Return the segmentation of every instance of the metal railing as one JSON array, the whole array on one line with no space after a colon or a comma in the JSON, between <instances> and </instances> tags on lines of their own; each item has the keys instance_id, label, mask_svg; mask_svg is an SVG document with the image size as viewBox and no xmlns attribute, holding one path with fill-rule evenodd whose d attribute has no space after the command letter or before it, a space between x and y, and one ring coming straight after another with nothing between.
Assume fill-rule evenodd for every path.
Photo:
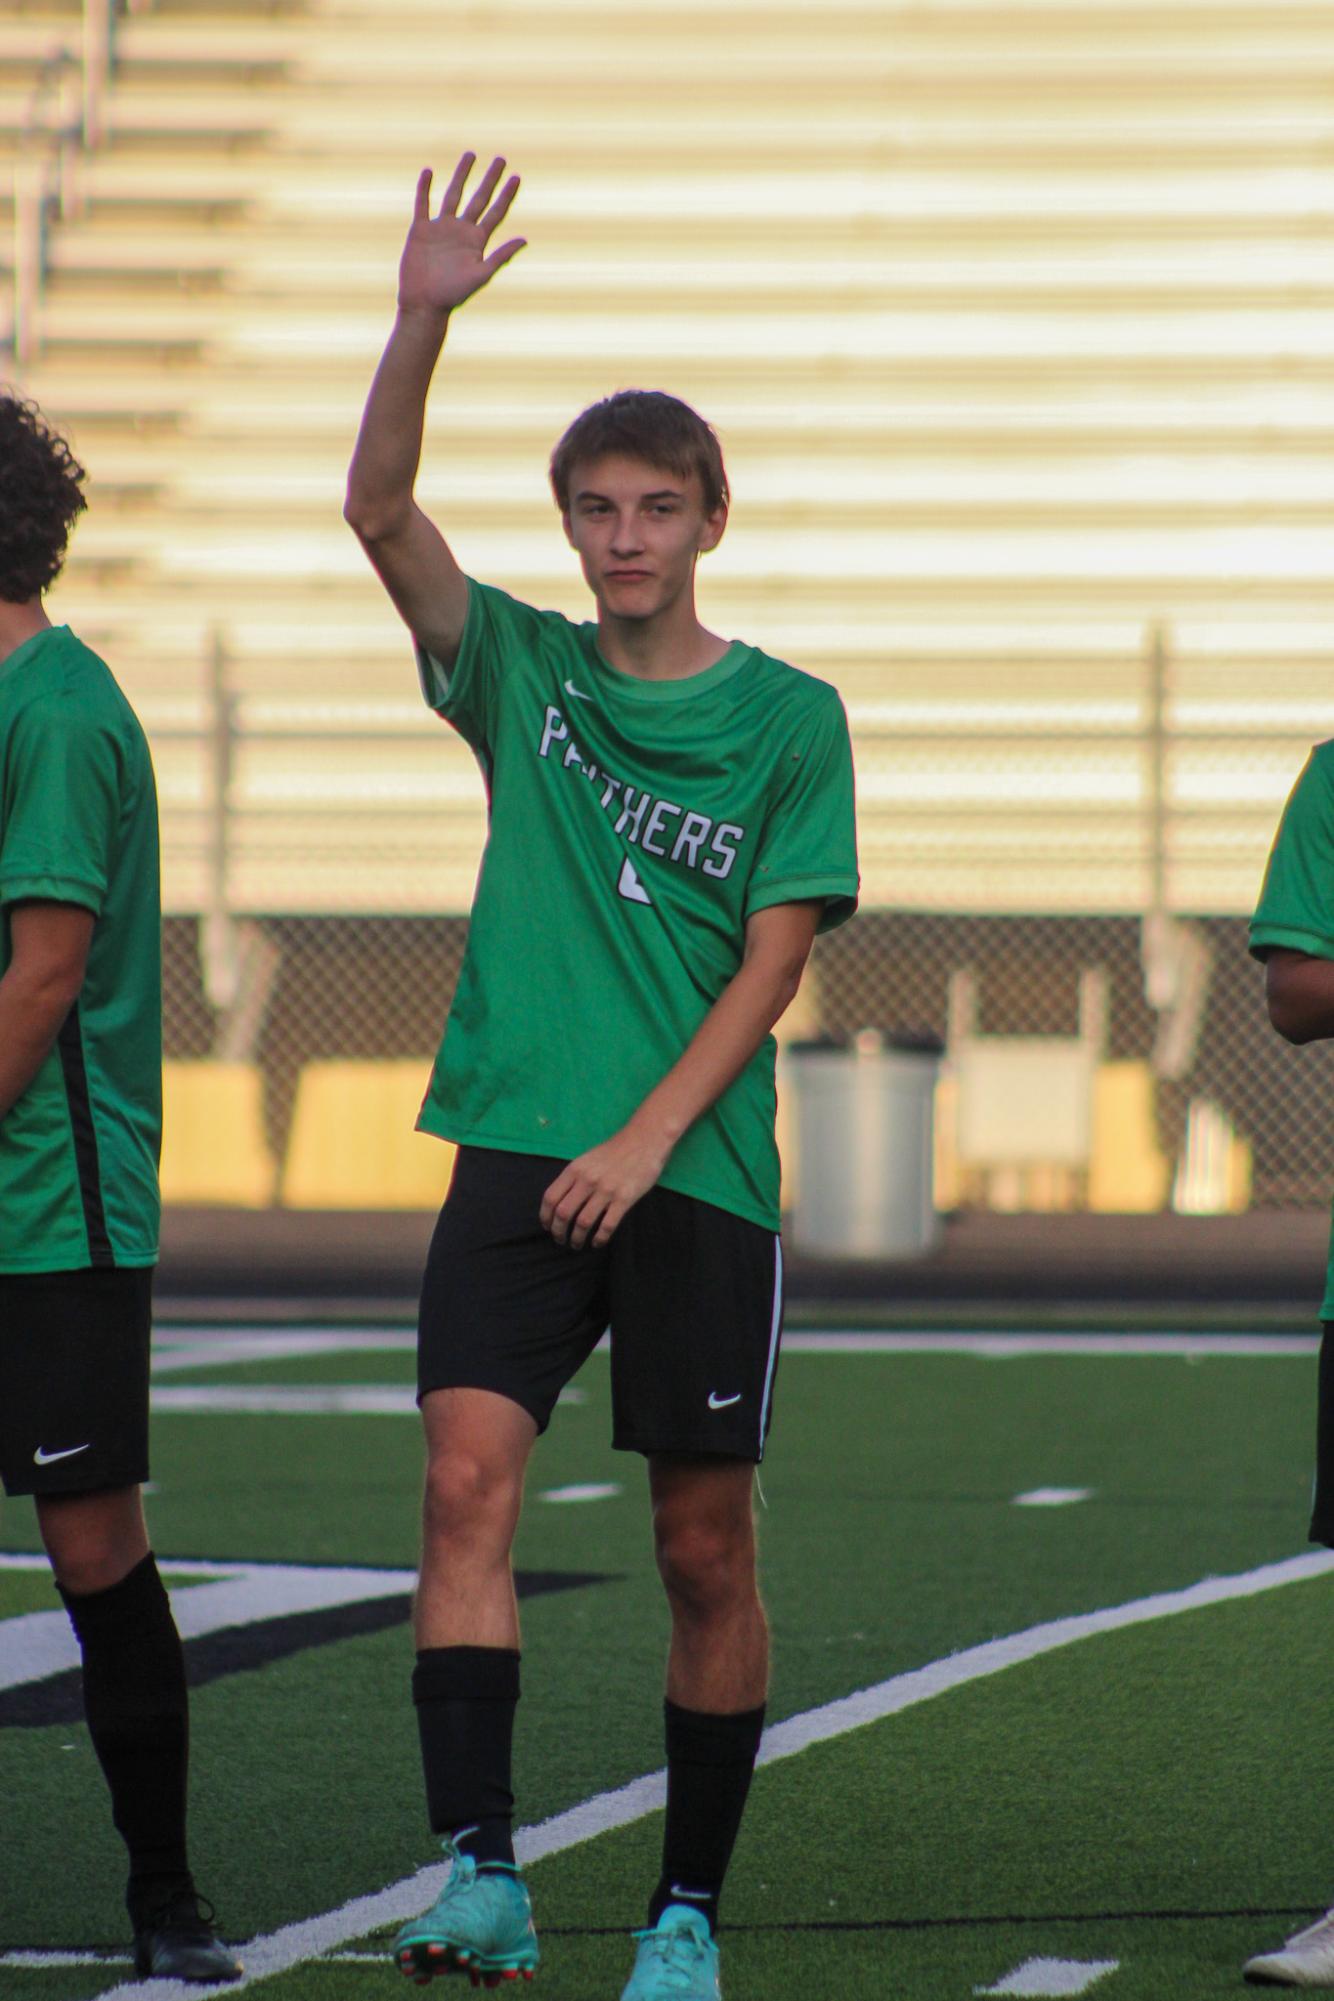
<instances>
[{"instance_id":1,"label":"metal railing","mask_svg":"<svg viewBox=\"0 0 1334 2001\"><path fill-rule=\"evenodd\" d=\"M84 0L79 49L56 43L39 67L23 120L13 175L13 356L18 370L30 365L41 352L43 307L47 276L51 223L78 215L82 207L81 166L104 139L106 102L114 67L116 24L122 14L145 12L150 0Z\"/></svg>"}]
</instances>

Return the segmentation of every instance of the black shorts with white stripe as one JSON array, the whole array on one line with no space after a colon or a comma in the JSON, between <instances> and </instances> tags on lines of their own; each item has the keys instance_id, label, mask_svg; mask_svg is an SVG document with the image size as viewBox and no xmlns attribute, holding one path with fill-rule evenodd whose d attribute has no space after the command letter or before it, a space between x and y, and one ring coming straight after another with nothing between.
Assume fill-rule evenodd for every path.
<instances>
[{"instance_id":1,"label":"black shorts with white stripe","mask_svg":"<svg viewBox=\"0 0 1334 2001\"><path fill-rule=\"evenodd\" d=\"M0 1274L0 1481L10 1496L72 1494L137 1485L148 1478L149 1386L153 1269L100 1267L40 1273Z\"/></svg>"},{"instance_id":2,"label":"black shorts with white stripe","mask_svg":"<svg viewBox=\"0 0 1334 2001\"><path fill-rule=\"evenodd\" d=\"M608 1246L575 1251L555 1241L539 1222L540 1199L565 1162L543 1156L467 1147L459 1151L453 1181L432 1240L422 1287L418 1351L418 1396L449 1387L487 1388L520 1404L544 1431L558 1397L606 1330L611 1336L613 1446L621 1450L716 1455L760 1461L769 1429L782 1319L782 1256L777 1235L711 1204L658 1186L626 1215Z\"/></svg>"}]
</instances>

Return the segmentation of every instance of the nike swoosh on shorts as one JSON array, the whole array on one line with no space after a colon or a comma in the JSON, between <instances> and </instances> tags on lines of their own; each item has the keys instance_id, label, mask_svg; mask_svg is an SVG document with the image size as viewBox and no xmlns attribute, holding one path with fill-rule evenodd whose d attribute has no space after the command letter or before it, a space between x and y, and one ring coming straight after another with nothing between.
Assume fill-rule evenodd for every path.
<instances>
[{"instance_id":1,"label":"nike swoosh on shorts","mask_svg":"<svg viewBox=\"0 0 1334 2001\"><path fill-rule=\"evenodd\" d=\"M33 1454L34 1465L45 1466L89 1449L90 1441L77 1447L47 1453L40 1445Z\"/></svg>"}]
</instances>

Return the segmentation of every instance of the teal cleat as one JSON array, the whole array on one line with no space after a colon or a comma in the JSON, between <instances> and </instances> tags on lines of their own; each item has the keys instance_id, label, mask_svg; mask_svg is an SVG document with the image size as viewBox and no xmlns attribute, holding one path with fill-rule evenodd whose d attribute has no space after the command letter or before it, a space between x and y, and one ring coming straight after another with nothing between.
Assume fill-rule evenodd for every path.
<instances>
[{"instance_id":1,"label":"teal cleat","mask_svg":"<svg viewBox=\"0 0 1334 2001\"><path fill-rule=\"evenodd\" d=\"M634 1969L620 2001L721 2001L718 1967L719 1957L706 1917L699 1911L677 1904L665 1908L655 1929L636 1933L638 1950Z\"/></svg>"},{"instance_id":2,"label":"teal cleat","mask_svg":"<svg viewBox=\"0 0 1334 2001\"><path fill-rule=\"evenodd\" d=\"M404 1975L423 1985L438 1975L466 1971L475 1986L497 1987L504 1981L532 1978L540 1961L527 1888L513 1865L489 1865L479 1873L476 1861L446 1840L443 1846L453 1865L440 1894L431 1909L401 1926L392 1949L393 1959Z\"/></svg>"}]
</instances>

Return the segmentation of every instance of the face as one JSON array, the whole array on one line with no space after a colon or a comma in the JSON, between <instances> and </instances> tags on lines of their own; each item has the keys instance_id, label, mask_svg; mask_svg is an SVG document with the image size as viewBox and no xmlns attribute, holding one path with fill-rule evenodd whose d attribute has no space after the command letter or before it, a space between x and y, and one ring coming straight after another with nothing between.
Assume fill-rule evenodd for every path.
<instances>
[{"instance_id":1,"label":"face","mask_svg":"<svg viewBox=\"0 0 1334 2001\"><path fill-rule=\"evenodd\" d=\"M726 507L706 514L698 473L684 477L619 454L575 465L569 483L569 507L563 518L567 537L580 558L583 573L600 606L613 616L640 621L655 616L691 589L696 558L717 545L726 524Z\"/></svg>"}]
</instances>

